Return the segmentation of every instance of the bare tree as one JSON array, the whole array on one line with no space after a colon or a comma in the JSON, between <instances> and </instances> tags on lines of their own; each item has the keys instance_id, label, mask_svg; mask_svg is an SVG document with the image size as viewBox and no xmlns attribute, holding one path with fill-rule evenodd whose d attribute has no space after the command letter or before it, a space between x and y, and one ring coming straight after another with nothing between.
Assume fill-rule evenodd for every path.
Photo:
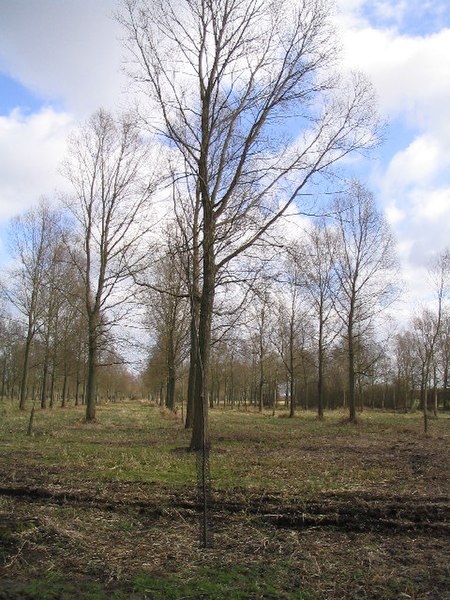
<instances>
[{"instance_id":1,"label":"bare tree","mask_svg":"<svg viewBox=\"0 0 450 600\"><path fill-rule=\"evenodd\" d=\"M250 311L252 316L250 327L253 332L251 337L253 349L252 351L256 357L258 370L257 393L257 398L258 410L262 413L264 405L264 387L266 383L266 369L269 353L271 346L271 332L273 324L271 317L270 307L271 303L271 293L270 286L267 282L263 282L259 289L256 290L253 303Z\"/></svg>"},{"instance_id":2,"label":"bare tree","mask_svg":"<svg viewBox=\"0 0 450 600\"><path fill-rule=\"evenodd\" d=\"M403 396L403 408L406 413L412 406L412 394L420 379L418 372L416 347L414 335L409 329L395 335L394 349L396 368L396 372L397 386L399 394Z\"/></svg>"},{"instance_id":3,"label":"bare tree","mask_svg":"<svg viewBox=\"0 0 450 600\"><path fill-rule=\"evenodd\" d=\"M311 308L316 326L317 370L318 374L317 380L318 396L318 416L322 420L324 407L324 373L326 352L330 345L337 335L337 331L333 306L333 296L335 280L334 273L334 266L335 252L333 235L323 222L314 226L306 231L304 240L294 249L293 258L301 274L298 282L305 294L307 301Z\"/></svg>"},{"instance_id":4,"label":"bare tree","mask_svg":"<svg viewBox=\"0 0 450 600\"><path fill-rule=\"evenodd\" d=\"M57 254L56 249L62 234L61 215L59 211L51 207L48 201L42 199L39 204L13 220L11 224L11 240L12 252L15 262L11 270L8 283L5 287L7 297L25 320L25 345L20 390L20 400L19 405L21 410L25 409L27 394L30 355L33 341L37 332L42 325L47 308L49 278L54 271Z\"/></svg>"},{"instance_id":5,"label":"bare tree","mask_svg":"<svg viewBox=\"0 0 450 600\"><path fill-rule=\"evenodd\" d=\"M287 385L289 400L289 416L294 418L295 410L296 391L295 387L297 372L299 365L299 354L298 350L302 345L299 341L304 329L305 308L302 304L303 299L301 295L300 282L300 273L297 263L289 260L285 263L286 271L286 279L277 294L277 322L274 331L274 344L286 370L288 380Z\"/></svg>"},{"instance_id":6,"label":"bare tree","mask_svg":"<svg viewBox=\"0 0 450 600\"><path fill-rule=\"evenodd\" d=\"M448 400L449 377L450 373L450 315L448 309L443 312L441 324L441 329L439 337L437 351L440 375L441 376L443 395L443 404L444 410L447 408Z\"/></svg>"},{"instance_id":7,"label":"bare tree","mask_svg":"<svg viewBox=\"0 0 450 600\"><path fill-rule=\"evenodd\" d=\"M175 411L175 390L177 375L177 371L185 357L186 343L189 331L188 322L188 314L189 306L187 302L185 285L180 273L179 257L169 252L158 261L156 278L154 286L146 289L145 297L147 314L147 324L156 337L157 353L162 353L164 360L164 369L166 376L166 407Z\"/></svg>"},{"instance_id":8,"label":"bare tree","mask_svg":"<svg viewBox=\"0 0 450 600\"><path fill-rule=\"evenodd\" d=\"M151 217L149 210L152 191L145 168L148 158L148 149L139 134L134 121L126 116L117 119L101 109L70 139L68 157L63 166L63 171L73 188L73 193L65 198L65 203L75 220L77 231L71 250L72 259L77 268L83 284L88 330L88 367L86 391L86 421L95 420L96 410L96 383L100 341L106 332L124 316L124 309L133 292L131 288L124 285L134 268L141 263L142 256L146 249L144 241Z\"/></svg>"},{"instance_id":9,"label":"bare tree","mask_svg":"<svg viewBox=\"0 0 450 600\"><path fill-rule=\"evenodd\" d=\"M424 433L428 432L428 390L436 349L440 334L445 301L448 296L450 280L450 252L447 248L433 261L429 268L429 275L436 297L436 306L432 308L424 308L413 320L413 329L417 352L420 360L421 370L421 404L423 412L424 426Z\"/></svg>"},{"instance_id":10,"label":"bare tree","mask_svg":"<svg viewBox=\"0 0 450 600\"><path fill-rule=\"evenodd\" d=\"M377 209L373 196L360 182L354 180L350 183L346 192L336 197L334 204L336 223L335 231L336 235L335 257L334 266L337 283L334 299L336 310L345 328L348 363L348 396L350 421L356 421L356 405L355 392L357 353L364 337L372 330L374 318L395 299L395 281L397 266L394 250L394 241L388 226L382 215Z\"/></svg>"},{"instance_id":11,"label":"bare tree","mask_svg":"<svg viewBox=\"0 0 450 600\"><path fill-rule=\"evenodd\" d=\"M195 382L195 407L191 449L209 446L207 402L207 382L216 278L221 268L260 239L297 199L313 176L326 170L350 152L372 146L377 125L372 93L364 78L357 76L346 87L337 80L335 37L330 24L327 3L322 0L304 0L294 3L285 0L275 3L264 0L124 0L124 10L119 18L126 30L131 58L131 74L150 102L150 113L144 119L180 156L180 171L196 192L201 210L201 263L197 336L198 346Z\"/></svg>"}]
</instances>

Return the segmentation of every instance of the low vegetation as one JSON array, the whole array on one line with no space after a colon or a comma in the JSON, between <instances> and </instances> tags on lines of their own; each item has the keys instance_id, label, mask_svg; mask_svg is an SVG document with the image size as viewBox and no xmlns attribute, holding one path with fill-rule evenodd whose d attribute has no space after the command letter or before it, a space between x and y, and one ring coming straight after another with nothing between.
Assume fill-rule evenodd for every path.
<instances>
[{"instance_id":1,"label":"low vegetation","mask_svg":"<svg viewBox=\"0 0 450 600\"><path fill-rule=\"evenodd\" d=\"M84 406L36 412L33 436L26 436L28 417L14 405L2 400L0 430L0 598L170 599L183 598L362 599L447 598L450 587L449 517L450 415L431 420L429 435L423 435L420 415L364 411L357 424L349 424L343 412L328 413L322 422L306 411L291 419L283 411L276 415L215 409L211 414L212 453L211 549L200 548L195 456L186 451L190 437L179 417L145 401L100 405L96 423L84 423Z\"/></svg>"}]
</instances>

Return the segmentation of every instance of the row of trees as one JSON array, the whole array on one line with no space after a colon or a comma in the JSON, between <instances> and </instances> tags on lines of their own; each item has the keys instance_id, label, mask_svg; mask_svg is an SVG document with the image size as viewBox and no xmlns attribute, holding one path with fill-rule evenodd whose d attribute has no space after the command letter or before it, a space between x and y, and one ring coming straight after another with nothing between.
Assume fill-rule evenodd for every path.
<instances>
[{"instance_id":1,"label":"row of trees","mask_svg":"<svg viewBox=\"0 0 450 600\"><path fill-rule=\"evenodd\" d=\"M57 208L42 200L37 206L11 221L10 240L14 259L7 276L2 283L3 309L0 320L2 396L19 397L20 408L25 410L28 397L38 401L41 407L53 406L57 398L64 407L68 398L73 398L76 404L88 402L89 360L88 314L86 304L86 290L77 263L72 260L76 246L68 244L73 232L65 222L62 207ZM110 399L135 393L136 380L125 368L112 338L108 334L108 321L102 317L96 340L97 351L96 364L104 364L96 395Z\"/></svg>"},{"instance_id":2,"label":"row of trees","mask_svg":"<svg viewBox=\"0 0 450 600\"><path fill-rule=\"evenodd\" d=\"M120 19L129 53L129 72L140 99L134 114L117 118L101 109L72 136L62 169L71 187L57 210L44 205L15 221L13 228L14 269L3 285L6 297L23 319L23 361L19 387L21 408L29 391L29 367L38 346L42 355L41 398L47 394L47 378L59 365L83 384L87 421L95 418L99 365L121 363L118 342L125 324L138 326L137 307L147 307L144 321L154 341L147 377L153 384L164 371L168 407L174 407L178 369L186 369L186 425L192 428L191 449L209 447L208 409L213 395L217 347L228 342L224 355L248 364L247 347L259 366L258 403L264 405L267 357L275 352L280 362L271 397L276 397L280 385L287 384L291 414L299 392L298 373L310 361L317 372L317 402L322 415L325 399L327 363L345 347L349 417L356 419L356 391L363 351L376 336L376 317L392 300L395 263L391 235L370 194L361 182L336 178L336 166L351 154L367 151L378 142L379 124L371 86L360 74L341 74L328 3L324 0L278 1L258 0L123 0ZM317 226L289 236L290 244L277 228L291 213L323 215ZM274 267L270 256L283 248L283 266ZM430 378L432 358L426 360L425 379ZM274 313L278 314L278 333L272 335ZM439 336L433 336L433 353Z\"/></svg>"},{"instance_id":3,"label":"row of trees","mask_svg":"<svg viewBox=\"0 0 450 600\"><path fill-rule=\"evenodd\" d=\"M355 420L358 406L362 410L364 405L407 410L422 406L425 417L431 400L436 414L439 392L443 408L447 407L448 395L449 339L448 284L450 280L450 256L447 250L429 266L430 304L418 311L409 323L398 324L392 314L401 291L394 244L390 232L371 195L359 182L352 182L346 192L337 196L329 210L330 217L308 225L298 238L284 243L279 239L276 259L266 257L256 276L240 278L238 293L230 275L218 284L217 293L220 299L213 316L212 349L208 404L250 405L273 408L282 398L293 417L297 407L315 407L321 419L325 408L348 407L350 420ZM167 249L167 260L161 263L156 285L148 299L148 318L157 332L157 342L152 348L144 378L145 386L170 409L183 402L188 384L187 358L189 351L188 300L180 292L181 269L177 270L177 257ZM246 264L241 264L240 275L246 272ZM174 376L178 383L178 397L175 393Z\"/></svg>"}]
</instances>

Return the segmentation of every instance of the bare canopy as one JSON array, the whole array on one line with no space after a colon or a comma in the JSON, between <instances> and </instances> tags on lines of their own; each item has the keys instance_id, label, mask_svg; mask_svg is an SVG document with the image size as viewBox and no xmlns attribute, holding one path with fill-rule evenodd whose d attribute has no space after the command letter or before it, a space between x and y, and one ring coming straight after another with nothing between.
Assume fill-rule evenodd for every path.
<instances>
[{"instance_id":1,"label":"bare canopy","mask_svg":"<svg viewBox=\"0 0 450 600\"><path fill-rule=\"evenodd\" d=\"M316 174L323 172L351 152L368 148L376 141L377 121L372 90L362 76L351 76L345 81L337 76L337 44L330 22L329 2L322 0L278 1L254 0L124 0L124 8L119 18L126 31L126 42L130 52L129 71L146 101L141 110L144 121L179 156L177 181L184 180L196 194L201 213L199 238L201 242L197 366L195 378L196 401L191 448L199 448L209 444L207 413L207 385L213 305L218 272L226 264L257 241L286 211Z\"/></svg>"}]
</instances>

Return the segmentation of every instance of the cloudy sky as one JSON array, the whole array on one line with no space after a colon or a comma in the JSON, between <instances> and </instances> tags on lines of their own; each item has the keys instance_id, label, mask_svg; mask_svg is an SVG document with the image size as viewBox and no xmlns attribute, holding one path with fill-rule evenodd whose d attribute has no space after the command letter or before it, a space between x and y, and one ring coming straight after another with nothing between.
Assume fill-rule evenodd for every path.
<instances>
[{"instance_id":1,"label":"cloudy sky","mask_svg":"<svg viewBox=\"0 0 450 600\"><path fill-rule=\"evenodd\" d=\"M337 0L337 27L341 34L344 62L348 68L365 72L377 90L381 115L389 122L384 145L366 166L368 183L385 213L397 237L404 278L409 287L411 301L420 296L424 289L424 269L431 256L450 244L450 2L446 0ZM121 71L123 52L120 40L121 30L111 16L117 6L116 0L0 0L0 262L5 260L5 231L9 218L35 203L41 195L53 196L56 188L64 186L56 168L64 154L67 135L73 127L100 106L111 108L126 105L127 82Z\"/></svg>"}]
</instances>

